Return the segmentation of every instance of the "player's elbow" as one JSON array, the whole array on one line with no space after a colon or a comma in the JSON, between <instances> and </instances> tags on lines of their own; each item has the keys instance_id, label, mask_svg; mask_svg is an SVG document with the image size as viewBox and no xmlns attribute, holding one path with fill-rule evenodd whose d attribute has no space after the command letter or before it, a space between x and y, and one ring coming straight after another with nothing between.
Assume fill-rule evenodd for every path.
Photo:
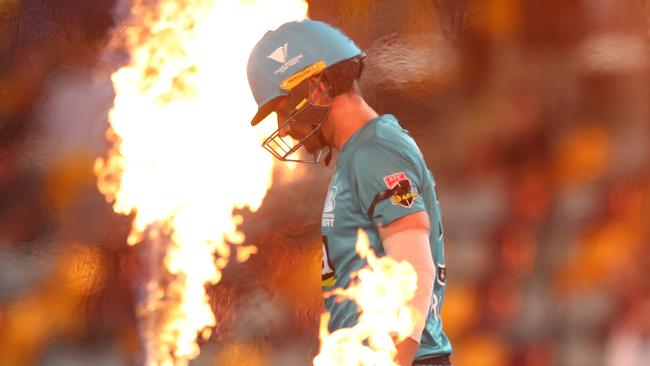
<instances>
[{"instance_id":1,"label":"player's elbow","mask_svg":"<svg viewBox=\"0 0 650 366\"><path fill-rule=\"evenodd\" d=\"M386 254L398 261L405 261L411 264L418 276L418 282L422 281L426 281L430 283L434 282L436 269L431 252L430 243L428 233L421 230L412 229L399 232L389 237L383 241L384 247Z\"/></svg>"}]
</instances>

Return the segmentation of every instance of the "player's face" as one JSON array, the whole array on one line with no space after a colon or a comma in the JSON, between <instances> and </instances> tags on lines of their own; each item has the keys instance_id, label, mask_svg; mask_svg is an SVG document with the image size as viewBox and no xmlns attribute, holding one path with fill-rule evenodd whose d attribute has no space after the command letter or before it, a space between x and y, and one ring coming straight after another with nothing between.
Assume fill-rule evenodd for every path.
<instances>
[{"instance_id":1,"label":"player's face","mask_svg":"<svg viewBox=\"0 0 650 366\"><path fill-rule=\"evenodd\" d=\"M283 126L289 116L291 109L289 103L289 97L284 97L278 105L275 110L277 117L277 121L279 130L280 137L284 137L288 135L296 139L293 135L289 133L291 128L288 126Z\"/></svg>"},{"instance_id":2,"label":"player's face","mask_svg":"<svg viewBox=\"0 0 650 366\"><path fill-rule=\"evenodd\" d=\"M288 120L292 110L290 103L290 98L286 97L281 101L276 108L277 120L279 131L279 135L282 137L289 136L298 141L301 141L313 131L313 125L304 121L298 120L291 121L285 125L285 122ZM321 147L318 141L318 134L312 134L303 144L310 154L318 151Z\"/></svg>"}]
</instances>

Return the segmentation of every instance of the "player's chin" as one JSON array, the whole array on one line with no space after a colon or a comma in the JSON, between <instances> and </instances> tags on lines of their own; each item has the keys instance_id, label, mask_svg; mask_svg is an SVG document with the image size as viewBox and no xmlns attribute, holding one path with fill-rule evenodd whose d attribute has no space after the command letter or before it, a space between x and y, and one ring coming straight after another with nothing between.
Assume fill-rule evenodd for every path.
<instances>
[{"instance_id":1,"label":"player's chin","mask_svg":"<svg viewBox=\"0 0 650 366\"><path fill-rule=\"evenodd\" d=\"M308 153L313 154L317 152L320 148L311 144L304 144L305 148Z\"/></svg>"},{"instance_id":2,"label":"player's chin","mask_svg":"<svg viewBox=\"0 0 650 366\"><path fill-rule=\"evenodd\" d=\"M319 142L317 136L313 135L305 141L304 146L307 151L311 154L313 154L319 151L323 148Z\"/></svg>"}]
</instances>

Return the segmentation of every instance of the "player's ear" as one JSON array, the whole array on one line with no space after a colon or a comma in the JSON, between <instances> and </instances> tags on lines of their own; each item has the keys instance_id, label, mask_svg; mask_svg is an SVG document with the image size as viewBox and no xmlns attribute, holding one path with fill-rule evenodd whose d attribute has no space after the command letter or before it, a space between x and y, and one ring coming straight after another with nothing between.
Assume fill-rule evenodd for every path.
<instances>
[{"instance_id":1,"label":"player's ear","mask_svg":"<svg viewBox=\"0 0 650 366\"><path fill-rule=\"evenodd\" d=\"M310 103L318 105L325 105L329 103L328 96L328 87L326 79L319 76L311 76L309 79L309 94L308 99Z\"/></svg>"}]
</instances>

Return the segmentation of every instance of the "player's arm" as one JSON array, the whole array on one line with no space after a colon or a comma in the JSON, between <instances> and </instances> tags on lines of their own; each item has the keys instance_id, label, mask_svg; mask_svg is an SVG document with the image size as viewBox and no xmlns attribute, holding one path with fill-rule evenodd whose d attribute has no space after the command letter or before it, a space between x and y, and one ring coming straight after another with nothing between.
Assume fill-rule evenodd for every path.
<instances>
[{"instance_id":1,"label":"player's arm","mask_svg":"<svg viewBox=\"0 0 650 366\"><path fill-rule=\"evenodd\" d=\"M413 266L417 274L417 287L415 295L411 303L421 314L423 318L416 324L412 334L397 345L397 353L396 362L402 366L410 366L414 360L428 313L435 279L435 265L432 258L429 240L429 217L426 211L419 211L400 218L384 226L379 227L379 231L386 254L398 261L407 261Z\"/></svg>"},{"instance_id":2,"label":"player's arm","mask_svg":"<svg viewBox=\"0 0 650 366\"><path fill-rule=\"evenodd\" d=\"M419 190L422 186L422 173L407 149L402 149L392 144L368 144L358 148L353 160L353 172L361 206L378 229L386 254L399 261L408 261L414 268L418 277L416 294L411 303L422 315L421 321L417 323L411 336L399 344L397 359L400 365L410 366L416 353L429 311L435 277L435 269L429 241L429 217L426 211L426 206Z\"/></svg>"}]
</instances>

